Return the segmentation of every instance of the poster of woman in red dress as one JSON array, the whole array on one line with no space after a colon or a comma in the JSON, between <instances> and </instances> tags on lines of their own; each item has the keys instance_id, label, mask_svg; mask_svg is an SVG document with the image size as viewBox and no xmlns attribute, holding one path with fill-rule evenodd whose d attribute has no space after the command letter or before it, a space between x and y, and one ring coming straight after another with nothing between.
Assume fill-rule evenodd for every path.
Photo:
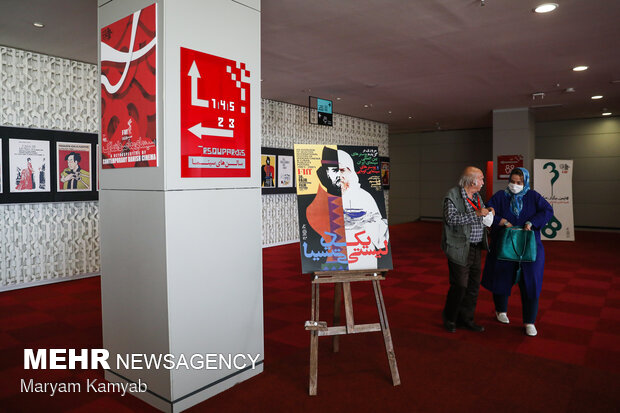
<instances>
[{"instance_id":1,"label":"poster of woman in red dress","mask_svg":"<svg viewBox=\"0 0 620 413\"><path fill-rule=\"evenodd\" d=\"M50 192L49 185L49 169L47 164L50 154L50 142L48 141L13 139L9 139L9 158L10 180L11 184L10 188L10 192Z\"/></svg>"}]
</instances>

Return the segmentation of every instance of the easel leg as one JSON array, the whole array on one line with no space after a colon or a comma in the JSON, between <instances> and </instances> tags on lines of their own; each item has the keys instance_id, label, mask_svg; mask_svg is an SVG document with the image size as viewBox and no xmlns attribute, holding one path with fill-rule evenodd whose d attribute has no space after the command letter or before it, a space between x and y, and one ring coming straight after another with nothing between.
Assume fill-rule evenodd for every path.
<instances>
[{"instance_id":1,"label":"easel leg","mask_svg":"<svg viewBox=\"0 0 620 413\"><path fill-rule=\"evenodd\" d=\"M310 357L310 367L309 390L309 395L316 395L317 393L318 358L318 330L311 330ZM312 284L312 298L311 321L319 321L319 284Z\"/></svg>"},{"instance_id":2,"label":"easel leg","mask_svg":"<svg viewBox=\"0 0 620 413\"><path fill-rule=\"evenodd\" d=\"M333 325L338 326L340 322L341 309L342 303L342 283L335 283L334 294L334 312ZM333 352L339 352L339 335L335 335L333 338Z\"/></svg>"},{"instance_id":3,"label":"easel leg","mask_svg":"<svg viewBox=\"0 0 620 413\"><path fill-rule=\"evenodd\" d=\"M344 299L346 320L347 330L347 334L351 334L354 333L355 326L353 310L352 298L351 293L350 282L343 282L343 293Z\"/></svg>"},{"instance_id":4,"label":"easel leg","mask_svg":"<svg viewBox=\"0 0 620 413\"><path fill-rule=\"evenodd\" d=\"M373 286L379 314L381 327L383 333L385 346L394 386L400 385L400 379L397 365L390 331L383 298L379 281L373 281Z\"/></svg>"}]
</instances>

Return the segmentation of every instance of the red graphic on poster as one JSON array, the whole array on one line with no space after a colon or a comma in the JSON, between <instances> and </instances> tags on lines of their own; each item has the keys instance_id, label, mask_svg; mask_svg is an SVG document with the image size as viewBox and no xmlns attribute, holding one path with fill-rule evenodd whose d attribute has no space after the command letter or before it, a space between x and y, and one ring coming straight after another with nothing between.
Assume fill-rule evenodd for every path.
<instances>
[{"instance_id":1,"label":"red graphic on poster","mask_svg":"<svg viewBox=\"0 0 620 413\"><path fill-rule=\"evenodd\" d=\"M498 168L497 173L498 179L504 179L508 180L511 172L514 168L519 167L523 167L523 155L498 155L497 168Z\"/></svg>"},{"instance_id":2,"label":"red graphic on poster","mask_svg":"<svg viewBox=\"0 0 620 413\"><path fill-rule=\"evenodd\" d=\"M156 3L105 27L101 31L102 139L102 168L157 167L156 106Z\"/></svg>"},{"instance_id":3,"label":"red graphic on poster","mask_svg":"<svg viewBox=\"0 0 620 413\"><path fill-rule=\"evenodd\" d=\"M251 131L250 126L250 71L246 69L245 63L239 62L181 47L181 108L181 177L251 177L250 152Z\"/></svg>"}]
</instances>

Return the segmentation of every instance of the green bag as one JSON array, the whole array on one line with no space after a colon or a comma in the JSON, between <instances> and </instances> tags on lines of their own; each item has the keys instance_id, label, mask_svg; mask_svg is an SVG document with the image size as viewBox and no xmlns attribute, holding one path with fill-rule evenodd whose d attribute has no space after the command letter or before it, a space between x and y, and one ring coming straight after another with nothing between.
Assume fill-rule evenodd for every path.
<instances>
[{"instance_id":1,"label":"green bag","mask_svg":"<svg viewBox=\"0 0 620 413\"><path fill-rule=\"evenodd\" d=\"M521 227L507 227L501 232L498 244L498 259L519 262L532 262L536 261L537 248L535 238L534 232L525 230Z\"/></svg>"},{"instance_id":2,"label":"green bag","mask_svg":"<svg viewBox=\"0 0 620 413\"><path fill-rule=\"evenodd\" d=\"M502 260L520 262L515 275L514 284L518 284L522 276L521 262L532 262L536 261L537 249L534 232L528 231L521 227L506 227L501 233L498 243L498 248L497 259Z\"/></svg>"}]
</instances>

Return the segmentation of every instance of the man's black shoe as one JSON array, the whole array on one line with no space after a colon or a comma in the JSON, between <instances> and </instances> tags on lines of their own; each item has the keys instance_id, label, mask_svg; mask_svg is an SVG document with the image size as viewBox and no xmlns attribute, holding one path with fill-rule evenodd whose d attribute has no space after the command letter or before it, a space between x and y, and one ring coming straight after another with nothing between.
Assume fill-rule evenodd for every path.
<instances>
[{"instance_id":1,"label":"man's black shoe","mask_svg":"<svg viewBox=\"0 0 620 413\"><path fill-rule=\"evenodd\" d=\"M469 322L471 323L460 323L459 322L458 327L467 329L468 330L476 332L482 332L486 329L482 326L478 325L474 322Z\"/></svg>"},{"instance_id":2,"label":"man's black shoe","mask_svg":"<svg viewBox=\"0 0 620 413\"><path fill-rule=\"evenodd\" d=\"M455 333L456 331L456 323L448 320L442 312L442 314L443 324L446 330L451 333Z\"/></svg>"}]
</instances>

